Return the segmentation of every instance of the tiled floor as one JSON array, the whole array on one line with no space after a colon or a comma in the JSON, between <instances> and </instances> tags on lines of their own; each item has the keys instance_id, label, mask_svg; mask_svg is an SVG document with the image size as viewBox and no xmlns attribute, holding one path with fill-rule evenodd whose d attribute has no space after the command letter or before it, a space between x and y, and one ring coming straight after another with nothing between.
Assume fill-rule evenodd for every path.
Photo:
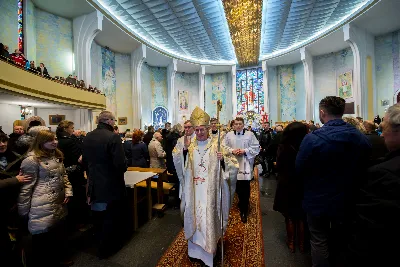
<instances>
[{"instance_id":1,"label":"tiled floor","mask_svg":"<svg viewBox=\"0 0 400 267\"><path fill-rule=\"evenodd\" d=\"M97 259L90 236L83 237L76 241L73 246L75 250L74 258L75 266L90 267L94 266L105 267L148 267L155 266L158 260L173 240L182 227L179 212L178 210L168 209L163 218L155 218L141 226L128 243L116 254L109 259L101 260ZM260 179L261 201L263 224L263 233L265 249L265 263L266 267L311 267L311 260L309 254L302 255L298 252L291 254L285 244L285 228L283 216L272 209L276 185L275 175L271 177Z\"/></svg>"}]
</instances>

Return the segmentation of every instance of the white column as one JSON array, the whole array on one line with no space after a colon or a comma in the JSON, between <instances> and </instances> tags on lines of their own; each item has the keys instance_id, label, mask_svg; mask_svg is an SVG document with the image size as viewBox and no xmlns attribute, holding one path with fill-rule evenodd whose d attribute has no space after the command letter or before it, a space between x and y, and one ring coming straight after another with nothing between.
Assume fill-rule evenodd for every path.
<instances>
[{"instance_id":1,"label":"white column","mask_svg":"<svg viewBox=\"0 0 400 267\"><path fill-rule=\"evenodd\" d=\"M142 115L141 94L141 69L144 61L146 57L146 46L142 43L136 50L132 52L131 56L132 86L132 106L133 114L132 118L133 118L132 124L133 128L143 128L144 123L141 119Z\"/></svg>"},{"instance_id":2,"label":"white column","mask_svg":"<svg viewBox=\"0 0 400 267\"><path fill-rule=\"evenodd\" d=\"M96 11L89 14L78 17L73 19L73 26L74 48L75 70L76 74L78 78L84 80L87 85L91 84L91 68L90 53L91 45L96 35L102 30L102 25L103 15L100 11Z\"/></svg>"},{"instance_id":3,"label":"white column","mask_svg":"<svg viewBox=\"0 0 400 267\"><path fill-rule=\"evenodd\" d=\"M236 65L232 65L231 73L232 81L231 85L232 95L232 118L235 118L237 114L237 100L236 83ZM228 102L227 104L229 104ZM228 119L230 119L229 117Z\"/></svg>"},{"instance_id":4,"label":"white column","mask_svg":"<svg viewBox=\"0 0 400 267\"><path fill-rule=\"evenodd\" d=\"M313 61L312 56L308 50L304 47L300 48L301 58L304 68L305 86L306 94L305 98L306 97L305 101L306 105L306 120L314 120L314 88L313 67Z\"/></svg>"},{"instance_id":5,"label":"white column","mask_svg":"<svg viewBox=\"0 0 400 267\"><path fill-rule=\"evenodd\" d=\"M268 68L267 61L265 60L263 61L262 62L263 80L264 99L264 111L270 118L269 97L269 93L268 74Z\"/></svg>"},{"instance_id":6,"label":"white column","mask_svg":"<svg viewBox=\"0 0 400 267\"><path fill-rule=\"evenodd\" d=\"M205 66L203 65L201 65L201 68L199 72L199 98L200 108L204 110L205 110Z\"/></svg>"},{"instance_id":7,"label":"white column","mask_svg":"<svg viewBox=\"0 0 400 267\"><path fill-rule=\"evenodd\" d=\"M177 110L178 101L177 92L175 92L175 76L177 69L177 59L173 59L171 63L168 65L167 70L167 77L168 99L168 121L173 125L179 121L179 118L177 118L177 114L176 110Z\"/></svg>"},{"instance_id":8,"label":"white column","mask_svg":"<svg viewBox=\"0 0 400 267\"><path fill-rule=\"evenodd\" d=\"M355 116L362 116L363 112L362 97L362 92L361 88L364 86L364 82L361 77L361 73L364 69L361 67L365 65L365 59L363 56L365 52L363 48L360 46L363 42L361 34L359 29L352 25L348 24L343 26L344 35L344 39L350 46L352 50L354 58L353 77L353 99L347 99L346 102L354 101L355 111Z\"/></svg>"}]
</instances>

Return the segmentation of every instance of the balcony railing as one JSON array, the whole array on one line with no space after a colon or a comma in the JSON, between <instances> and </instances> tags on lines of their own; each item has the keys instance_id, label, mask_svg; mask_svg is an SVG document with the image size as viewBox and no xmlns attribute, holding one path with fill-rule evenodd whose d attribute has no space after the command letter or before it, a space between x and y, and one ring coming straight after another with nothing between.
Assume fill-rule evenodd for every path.
<instances>
[{"instance_id":1,"label":"balcony railing","mask_svg":"<svg viewBox=\"0 0 400 267\"><path fill-rule=\"evenodd\" d=\"M90 90L86 88L73 87L72 85L61 83L59 79L55 79L48 76L46 77L42 76L37 73L25 70L23 66L18 66L12 62L5 59L6 58L1 58L0 63L0 89L7 91L6 93L23 96L30 98L38 99L47 102L56 103L69 105L81 108L98 109L106 109L106 99L105 95L99 93L98 91Z\"/></svg>"}]
</instances>

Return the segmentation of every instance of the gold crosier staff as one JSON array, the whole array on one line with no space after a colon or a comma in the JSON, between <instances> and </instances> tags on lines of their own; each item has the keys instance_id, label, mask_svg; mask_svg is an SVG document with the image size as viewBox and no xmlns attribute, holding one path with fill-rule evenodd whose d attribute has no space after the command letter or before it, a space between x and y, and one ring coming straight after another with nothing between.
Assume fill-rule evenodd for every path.
<instances>
[{"instance_id":1,"label":"gold crosier staff","mask_svg":"<svg viewBox=\"0 0 400 267\"><path fill-rule=\"evenodd\" d=\"M220 184L220 210L221 230L221 266L223 267L224 265L224 253L223 234L224 236L223 227L223 214L222 199L223 187L221 161L219 161L218 168L218 177ZM222 151L221 150L221 135L220 112L222 109L222 104L221 100L217 100L217 119L218 139L218 152Z\"/></svg>"}]
</instances>

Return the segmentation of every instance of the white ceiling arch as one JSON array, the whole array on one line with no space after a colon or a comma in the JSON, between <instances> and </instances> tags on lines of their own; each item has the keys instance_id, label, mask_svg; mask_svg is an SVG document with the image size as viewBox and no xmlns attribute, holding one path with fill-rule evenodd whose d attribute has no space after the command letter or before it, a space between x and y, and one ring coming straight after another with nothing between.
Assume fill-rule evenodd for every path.
<instances>
[{"instance_id":1,"label":"white ceiling arch","mask_svg":"<svg viewBox=\"0 0 400 267\"><path fill-rule=\"evenodd\" d=\"M280 0L264 0L263 9L262 31L260 49L260 60L269 59L280 56L307 45L325 36L343 25L347 23L379 1L380 0Z\"/></svg>"},{"instance_id":2,"label":"white ceiling arch","mask_svg":"<svg viewBox=\"0 0 400 267\"><path fill-rule=\"evenodd\" d=\"M119 26L124 28L126 33L137 39L148 46L162 53L175 58L193 63L224 65L237 63L221 1L217 0L111 0L88 0L95 8L99 10L112 21Z\"/></svg>"}]
</instances>

